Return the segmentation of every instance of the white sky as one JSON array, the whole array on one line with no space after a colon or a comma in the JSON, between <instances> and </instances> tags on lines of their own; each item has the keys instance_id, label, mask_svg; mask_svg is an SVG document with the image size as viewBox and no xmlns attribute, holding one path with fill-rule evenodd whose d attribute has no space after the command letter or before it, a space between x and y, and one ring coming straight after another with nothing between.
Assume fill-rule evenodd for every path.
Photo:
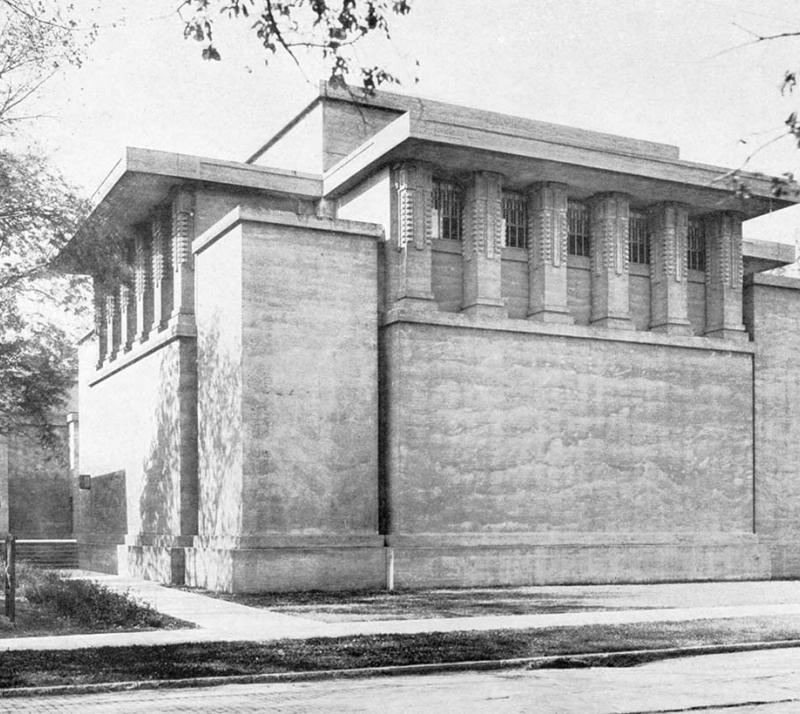
<instances>
[{"instance_id":1,"label":"white sky","mask_svg":"<svg viewBox=\"0 0 800 714\"><path fill-rule=\"evenodd\" d=\"M370 55L375 62L387 62L401 74L414 74L414 59L420 61L418 86L408 81L400 91L553 122L679 145L683 159L730 167L739 166L751 152L781 131L786 116L800 105L800 96L781 98L779 88L784 69L800 69L800 37L737 47L753 39L747 30L760 34L800 30L800 4L773 0L572 0L415 0L411 14L394 22L392 42ZM72 69L45 88L36 101L49 116L35 127L36 136L68 178L91 193L128 145L243 160L314 96L319 69L309 64L306 78L286 59L264 67L258 43L241 28L221 22L218 29L222 63L202 62L199 44L182 39L182 23L172 12L178 0L140 0L136 2L105 1L95 16L102 27L82 69ZM800 176L800 153L788 137L757 154L747 167L771 173L794 171ZM782 220L750 222L748 233L756 237L793 243L800 238L800 209L790 209Z\"/></svg>"}]
</instances>

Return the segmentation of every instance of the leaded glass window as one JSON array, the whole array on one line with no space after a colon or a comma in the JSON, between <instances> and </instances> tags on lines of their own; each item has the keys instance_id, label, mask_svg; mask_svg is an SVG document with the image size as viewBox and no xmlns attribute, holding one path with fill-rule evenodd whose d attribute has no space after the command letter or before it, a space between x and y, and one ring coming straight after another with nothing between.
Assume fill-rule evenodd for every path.
<instances>
[{"instance_id":1,"label":"leaded glass window","mask_svg":"<svg viewBox=\"0 0 800 714\"><path fill-rule=\"evenodd\" d=\"M463 193L458 185L451 182L434 179L433 187L434 223L435 237L448 240L462 240L462 233Z\"/></svg>"},{"instance_id":2,"label":"leaded glass window","mask_svg":"<svg viewBox=\"0 0 800 714\"><path fill-rule=\"evenodd\" d=\"M629 259L630 263L639 264L650 264L650 244L646 214L631 210L629 218Z\"/></svg>"},{"instance_id":3,"label":"leaded glass window","mask_svg":"<svg viewBox=\"0 0 800 714\"><path fill-rule=\"evenodd\" d=\"M590 256L590 246L591 244L589 211L587 205L581 202L569 200L568 203L568 252L570 255L583 256Z\"/></svg>"},{"instance_id":4,"label":"leaded glass window","mask_svg":"<svg viewBox=\"0 0 800 714\"><path fill-rule=\"evenodd\" d=\"M505 227L505 243L506 247L526 248L528 243L528 220L527 203L523 195L509 192L503 192L503 216Z\"/></svg>"},{"instance_id":5,"label":"leaded glass window","mask_svg":"<svg viewBox=\"0 0 800 714\"><path fill-rule=\"evenodd\" d=\"M702 220L697 218L690 218L688 225L687 260L689 269L704 271L706 262L705 239L705 234Z\"/></svg>"}]
</instances>

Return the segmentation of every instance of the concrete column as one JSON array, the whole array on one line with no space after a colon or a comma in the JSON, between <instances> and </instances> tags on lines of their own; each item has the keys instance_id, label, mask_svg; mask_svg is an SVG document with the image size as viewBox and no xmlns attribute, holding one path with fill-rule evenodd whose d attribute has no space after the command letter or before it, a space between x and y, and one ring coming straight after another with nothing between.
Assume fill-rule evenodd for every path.
<instances>
[{"instance_id":1,"label":"concrete column","mask_svg":"<svg viewBox=\"0 0 800 714\"><path fill-rule=\"evenodd\" d=\"M490 172L475 172L466 193L464 211L464 225L462 246L463 264L463 293L462 310L468 314L500 316L506 315L506 308L501 293L501 272L503 239L502 224L502 175Z\"/></svg>"},{"instance_id":2,"label":"concrete column","mask_svg":"<svg viewBox=\"0 0 800 714\"><path fill-rule=\"evenodd\" d=\"M591 323L598 326L622 329L634 329L629 312L629 258L628 254L629 200L624 194L606 193L593 196L590 202L591 219Z\"/></svg>"},{"instance_id":3,"label":"concrete column","mask_svg":"<svg viewBox=\"0 0 800 714\"><path fill-rule=\"evenodd\" d=\"M743 325L742 302L742 282L743 278L741 216L731 212L722 212L704 217L706 251L705 293L706 297L706 324L705 335L712 337L726 339L748 339Z\"/></svg>"},{"instance_id":4,"label":"concrete column","mask_svg":"<svg viewBox=\"0 0 800 714\"><path fill-rule=\"evenodd\" d=\"M98 347L97 364L98 369L106 359L107 347L107 335L106 306L106 292L101 282L96 277L93 281L94 324Z\"/></svg>"},{"instance_id":5,"label":"concrete column","mask_svg":"<svg viewBox=\"0 0 800 714\"><path fill-rule=\"evenodd\" d=\"M649 213L650 245L651 260L650 267L651 320L650 329L657 332L676 335L692 335L693 331L688 318L688 275L687 256L688 210L685 206L674 203L662 203L652 208Z\"/></svg>"},{"instance_id":6,"label":"concrete column","mask_svg":"<svg viewBox=\"0 0 800 714\"><path fill-rule=\"evenodd\" d=\"M528 319L553 323L574 323L568 307L567 256L568 225L567 220L567 185L558 183L540 183L531 187L527 194L529 243L528 248L529 300Z\"/></svg>"},{"instance_id":7,"label":"concrete column","mask_svg":"<svg viewBox=\"0 0 800 714\"><path fill-rule=\"evenodd\" d=\"M171 226L173 253L173 304L171 322L187 327L194 327L194 279L193 256L191 250L191 243L194 232L194 194L182 187L176 193L173 199L171 208L172 214Z\"/></svg>"},{"instance_id":8,"label":"concrete column","mask_svg":"<svg viewBox=\"0 0 800 714\"><path fill-rule=\"evenodd\" d=\"M106 346L106 360L110 361L114 359L119 351L120 341L120 321L119 302L117 296L118 290L111 290L105 294Z\"/></svg>"},{"instance_id":9,"label":"concrete column","mask_svg":"<svg viewBox=\"0 0 800 714\"><path fill-rule=\"evenodd\" d=\"M172 305L171 244L171 233L169 223L169 214L162 209L157 209L151 221L152 239L152 273L153 295L153 315L152 332L156 332L163 328L171 313Z\"/></svg>"},{"instance_id":10,"label":"concrete column","mask_svg":"<svg viewBox=\"0 0 800 714\"><path fill-rule=\"evenodd\" d=\"M135 304L133 300L133 293L130 287L127 283L121 283L118 288L117 300L119 305L120 319L120 339L119 348L121 352L128 351L131 347L135 338Z\"/></svg>"},{"instance_id":11,"label":"concrete column","mask_svg":"<svg viewBox=\"0 0 800 714\"><path fill-rule=\"evenodd\" d=\"M146 341L153 322L153 295L151 274L152 270L152 260L151 251L152 237L147 229L139 229L136 234L135 239L134 276L134 287L136 307L136 340L140 342Z\"/></svg>"},{"instance_id":12,"label":"concrete column","mask_svg":"<svg viewBox=\"0 0 800 714\"><path fill-rule=\"evenodd\" d=\"M431 280L432 204L432 171L429 165L419 162L407 162L396 168L394 174L397 206L396 239L394 254L389 256L394 285L393 296L401 307L423 307L431 304L434 299Z\"/></svg>"}]
</instances>

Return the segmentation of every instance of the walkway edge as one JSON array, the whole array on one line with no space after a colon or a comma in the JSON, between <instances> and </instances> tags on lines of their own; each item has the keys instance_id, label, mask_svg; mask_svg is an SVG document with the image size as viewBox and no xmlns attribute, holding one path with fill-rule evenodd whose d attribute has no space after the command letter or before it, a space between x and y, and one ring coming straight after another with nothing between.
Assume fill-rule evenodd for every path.
<instances>
[{"instance_id":1,"label":"walkway edge","mask_svg":"<svg viewBox=\"0 0 800 714\"><path fill-rule=\"evenodd\" d=\"M435 663L351 669L291 672L141 681L12 688L0 689L0 698L57 696L122 692L138 690L212 687L233 684L248 684L298 682L307 682L338 679L348 679L471 671L485 671L523 668L531 670L540 669L587 667L627 667L654 661L681 657L800 647L800 639L771 641L689 646L685 647L555 655L524 658Z\"/></svg>"}]
</instances>

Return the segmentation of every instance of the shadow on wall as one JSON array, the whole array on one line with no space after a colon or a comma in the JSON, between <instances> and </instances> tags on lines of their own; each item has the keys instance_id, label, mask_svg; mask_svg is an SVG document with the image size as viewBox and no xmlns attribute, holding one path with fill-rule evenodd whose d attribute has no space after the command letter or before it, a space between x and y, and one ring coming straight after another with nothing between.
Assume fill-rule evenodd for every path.
<instances>
[{"instance_id":1,"label":"shadow on wall","mask_svg":"<svg viewBox=\"0 0 800 714\"><path fill-rule=\"evenodd\" d=\"M180 360L177 341L169 347L162 350L161 362L158 375L159 389L159 400L154 420L153 438L143 464L143 474L139 500L140 534L180 534L179 496L180 492L180 406L178 396L180 373Z\"/></svg>"},{"instance_id":2,"label":"shadow on wall","mask_svg":"<svg viewBox=\"0 0 800 714\"><path fill-rule=\"evenodd\" d=\"M242 481L243 461L241 425L242 419L242 386L241 341L238 335L222 335L220 327L226 317L217 312L198 334L198 392L199 412L198 435L199 465L199 518L198 531L201 536L228 536L241 534L242 529Z\"/></svg>"}]
</instances>

